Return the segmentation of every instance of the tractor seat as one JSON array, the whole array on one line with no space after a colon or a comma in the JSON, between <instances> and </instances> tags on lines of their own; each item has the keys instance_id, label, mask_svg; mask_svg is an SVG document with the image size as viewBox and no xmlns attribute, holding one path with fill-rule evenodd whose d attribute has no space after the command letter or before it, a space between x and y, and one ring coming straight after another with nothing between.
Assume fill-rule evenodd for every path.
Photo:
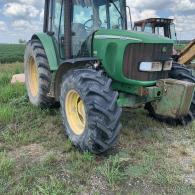
<instances>
[{"instance_id":1,"label":"tractor seat","mask_svg":"<svg viewBox=\"0 0 195 195\"><path fill-rule=\"evenodd\" d=\"M72 44L73 54L74 56L78 56L79 52L81 49L81 47L84 41L86 41L86 40L88 36L87 32L84 25L80 23L73 23L72 26L72 31L74 35L72 37Z\"/></svg>"}]
</instances>

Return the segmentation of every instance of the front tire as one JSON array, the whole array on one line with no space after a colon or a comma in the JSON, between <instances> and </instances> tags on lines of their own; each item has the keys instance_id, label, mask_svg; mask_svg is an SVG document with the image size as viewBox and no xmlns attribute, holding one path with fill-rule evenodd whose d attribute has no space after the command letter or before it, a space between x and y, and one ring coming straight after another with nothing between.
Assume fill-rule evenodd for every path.
<instances>
[{"instance_id":1,"label":"front tire","mask_svg":"<svg viewBox=\"0 0 195 195\"><path fill-rule=\"evenodd\" d=\"M115 144L119 135L121 127L120 118L122 110L117 106L118 93L113 91L111 87L111 80L104 75L102 71L98 71L91 69L80 69L78 70L72 70L63 77L63 81L61 87L61 95L60 100L61 106L61 110L63 122L68 136L75 146L79 148L83 151L88 151L97 154L104 152Z\"/></svg>"},{"instance_id":2,"label":"front tire","mask_svg":"<svg viewBox=\"0 0 195 195\"><path fill-rule=\"evenodd\" d=\"M192 101L188 114L185 116L177 119L173 119L168 117L163 117L156 114L151 104L150 103L146 104L145 108L149 111L149 113L153 118L157 119L162 122L166 122L170 124L179 125L184 125L184 126L194 121L195 117L195 96L194 94ZM169 75L170 78L195 83L195 78L192 74L192 72L189 68L188 70L184 65L182 65L175 63Z\"/></svg>"}]
</instances>

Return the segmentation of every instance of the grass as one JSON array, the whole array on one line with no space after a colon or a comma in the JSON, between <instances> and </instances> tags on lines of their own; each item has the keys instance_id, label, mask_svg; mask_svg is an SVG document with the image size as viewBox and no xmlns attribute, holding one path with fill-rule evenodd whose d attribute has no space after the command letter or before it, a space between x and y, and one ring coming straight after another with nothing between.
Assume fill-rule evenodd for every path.
<instances>
[{"instance_id":1,"label":"grass","mask_svg":"<svg viewBox=\"0 0 195 195\"><path fill-rule=\"evenodd\" d=\"M8 183L12 176L14 172L15 164L14 160L7 156L6 152L0 152L0 194L6 193L4 192L8 189L7 188L6 184Z\"/></svg>"},{"instance_id":2,"label":"grass","mask_svg":"<svg viewBox=\"0 0 195 195\"><path fill-rule=\"evenodd\" d=\"M1 162L0 163L0 167L1 179L3 178L7 178L12 174L14 166L14 161L10 158L9 158L5 152L1 152L0 155Z\"/></svg>"},{"instance_id":3,"label":"grass","mask_svg":"<svg viewBox=\"0 0 195 195\"><path fill-rule=\"evenodd\" d=\"M13 120L14 116L14 112L15 110L9 106L3 106L2 104L0 111L0 120L1 124L4 124L5 125Z\"/></svg>"},{"instance_id":4,"label":"grass","mask_svg":"<svg viewBox=\"0 0 195 195\"><path fill-rule=\"evenodd\" d=\"M82 153L72 145L70 141L66 136L62 125L60 113L58 109L42 109L34 107L27 100L25 86L19 85L11 86L10 81L12 75L23 71L22 64L17 63L13 64L1 64L0 67L0 194L20 195L21 194L92 194L130 194L134 195L145 194L195 194L195 123L191 124L186 127L173 127L156 121L150 118L145 110L141 109L135 110L124 109L122 119L123 128L121 134L118 144L111 150L105 154L97 156L86 152Z\"/></svg>"},{"instance_id":5,"label":"grass","mask_svg":"<svg viewBox=\"0 0 195 195\"><path fill-rule=\"evenodd\" d=\"M17 61L19 62L23 62L24 57L24 53L25 45L21 44L0 44L0 64L3 63L12 63Z\"/></svg>"},{"instance_id":6,"label":"grass","mask_svg":"<svg viewBox=\"0 0 195 195\"><path fill-rule=\"evenodd\" d=\"M98 168L98 173L99 171L101 175L104 176L104 177L110 185L111 186L112 186L118 182L124 179L125 175L126 175L123 168L122 163L120 160L119 156L115 155L117 156L110 156L110 158L102 165Z\"/></svg>"}]
</instances>

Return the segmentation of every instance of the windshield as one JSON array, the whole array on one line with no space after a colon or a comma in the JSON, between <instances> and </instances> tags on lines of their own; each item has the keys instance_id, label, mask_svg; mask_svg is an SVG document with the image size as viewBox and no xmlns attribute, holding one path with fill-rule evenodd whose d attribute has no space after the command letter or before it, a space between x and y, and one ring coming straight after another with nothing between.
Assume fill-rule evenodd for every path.
<instances>
[{"instance_id":1,"label":"windshield","mask_svg":"<svg viewBox=\"0 0 195 195\"><path fill-rule=\"evenodd\" d=\"M90 47L88 43L88 40L92 33L97 30L102 29L124 29L125 27L125 19L124 21L125 15L125 9L124 5L123 0L74 0L73 3L73 7L72 30L73 33L72 38L72 42L73 46L72 53L73 51L73 56L89 56L88 52Z\"/></svg>"},{"instance_id":2,"label":"windshield","mask_svg":"<svg viewBox=\"0 0 195 195\"><path fill-rule=\"evenodd\" d=\"M165 36L165 28L163 27L155 27L155 34L163 36Z\"/></svg>"},{"instance_id":3,"label":"windshield","mask_svg":"<svg viewBox=\"0 0 195 195\"><path fill-rule=\"evenodd\" d=\"M144 27L144 32L151 33L153 33L153 28L152 24L148 24L150 23L146 24L145 29Z\"/></svg>"},{"instance_id":4,"label":"windshield","mask_svg":"<svg viewBox=\"0 0 195 195\"><path fill-rule=\"evenodd\" d=\"M80 23L84 25L87 31L95 30L103 28L110 29L123 29L124 25L124 19L123 12L121 12L123 4L123 1L119 0L74 0L73 19L73 23Z\"/></svg>"}]
</instances>

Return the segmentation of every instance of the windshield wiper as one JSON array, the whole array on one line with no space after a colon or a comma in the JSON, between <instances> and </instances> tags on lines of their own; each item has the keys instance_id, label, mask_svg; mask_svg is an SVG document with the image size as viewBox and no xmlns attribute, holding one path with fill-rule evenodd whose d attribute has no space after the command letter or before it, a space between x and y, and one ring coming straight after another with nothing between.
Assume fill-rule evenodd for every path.
<instances>
[{"instance_id":1,"label":"windshield wiper","mask_svg":"<svg viewBox=\"0 0 195 195\"><path fill-rule=\"evenodd\" d=\"M123 19L124 19L122 14L118 7L117 6L112 0L108 0L109 2L113 4L116 9L119 13L123 21Z\"/></svg>"}]
</instances>

